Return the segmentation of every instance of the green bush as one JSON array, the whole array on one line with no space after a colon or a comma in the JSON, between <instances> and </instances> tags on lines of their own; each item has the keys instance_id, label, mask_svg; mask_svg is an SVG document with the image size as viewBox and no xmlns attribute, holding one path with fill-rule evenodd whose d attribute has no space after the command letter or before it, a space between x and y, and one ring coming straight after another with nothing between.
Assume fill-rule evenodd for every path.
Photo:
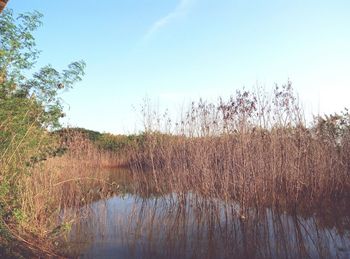
<instances>
[{"instance_id":1,"label":"green bush","mask_svg":"<svg viewBox=\"0 0 350 259\"><path fill-rule=\"evenodd\" d=\"M81 61L72 63L64 70L59 72L50 65L45 66L33 73L35 65L38 60L40 52L37 48L33 33L42 25L41 21L42 15L36 12L21 14L17 16L10 10L6 10L0 16L0 215L5 215L4 211L12 211L12 216L19 221L25 220L19 205L20 176L30 174L30 166L54 153L56 148L56 138L49 132L60 127L59 119L63 116L60 94L63 90L71 88L75 82L80 81L84 73L85 63Z\"/></svg>"}]
</instances>

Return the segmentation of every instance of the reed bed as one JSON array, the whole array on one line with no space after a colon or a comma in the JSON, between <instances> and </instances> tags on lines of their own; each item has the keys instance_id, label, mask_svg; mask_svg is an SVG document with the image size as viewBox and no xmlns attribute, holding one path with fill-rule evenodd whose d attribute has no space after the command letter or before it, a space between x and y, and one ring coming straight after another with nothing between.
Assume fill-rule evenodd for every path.
<instances>
[{"instance_id":1,"label":"reed bed","mask_svg":"<svg viewBox=\"0 0 350 259\"><path fill-rule=\"evenodd\" d=\"M76 209L97 200L107 198L115 194L120 192L120 186L111 178L110 174L113 169L124 163L123 157L102 150L97 147L83 135L73 133L67 138L62 138L61 148L65 150L63 155L48 158L44 161L35 164L28 173L20 178L18 184L21 188L19 190L19 210L21 213L17 220L19 221L15 231L20 235L25 236L30 240L31 233L35 239L41 239L40 247L47 247L48 251L57 250L57 241L59 237L68 233L74 221L83 216L84 212Z\"/></svg>"},{"instance_id":2,"label":"reed bed","mask_svg":"<svg viewBox=\"0 0 350 259\"><path fill-rule=\"evenodd\" d=\"M290 82L281 87L276 87L271 94L260 88L255 91L239 91L225 102L221 97L216 104L201 100L197 103L193 102L178 122L173 122L168 116L160 116L147 106L143 110L145 121L145 135L143 140L134 151L130 163L136 178L142 179L144 173L152 176L152 183L147 183L161 192L195 192L205 196L236 200L244 207L264 205L279 205L296 207L305 204L318 207L323 203L349 199L350 189L350 116L346 109L341 115L315 116L313 123L306 123L305 116Z\"/></svg>"}]
</instances>

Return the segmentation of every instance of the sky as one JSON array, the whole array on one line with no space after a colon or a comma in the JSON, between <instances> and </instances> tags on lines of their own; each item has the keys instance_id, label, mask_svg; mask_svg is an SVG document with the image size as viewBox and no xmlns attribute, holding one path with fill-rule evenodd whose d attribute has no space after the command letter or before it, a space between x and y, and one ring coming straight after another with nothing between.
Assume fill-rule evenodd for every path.
<instances>
[{"instance_id":1,"label":"sky","mask_svg":"<svg viewBox=\"0 0 350 259\"><path fill-rule=\"evenodd\" d=\"M44 14L43 25L35 34L38 46L42 51L38 67L49 64L61 70L72 61L83 59L87 63L86 74L83 80L63 96L67 117L62 121L66 125L119 134L129 134L142 130L140 108L145 97L161 110L167 108L174 114L190 101L200 97L214 102L219 96L228 97L238 89L251 89L259 85L271 91L275 84L281 85L290 80L299 96L307 115L339 112L345 107L350 107L350 0L294 0L145 0L61 0L57 1L29 0L10 0L7 7L18 13L36 10Z\"/></svg>"}]
</instances>

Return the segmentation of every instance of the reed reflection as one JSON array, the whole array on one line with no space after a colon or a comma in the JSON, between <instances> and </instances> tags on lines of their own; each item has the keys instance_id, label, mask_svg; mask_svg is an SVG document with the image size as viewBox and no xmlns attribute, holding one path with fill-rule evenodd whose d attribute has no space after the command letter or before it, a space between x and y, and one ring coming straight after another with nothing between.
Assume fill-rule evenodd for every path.
<instances>
[{"instance_id":1,"label":"reed reflection","mask_svg":"<svg viewBox=\"0 0 350 259\"><path fill-rule=\"evenodd\" d=\"M116 196L107 200L96 202L90 205L89 213L74 226L69 239L71 246L70 255L86 257L143 258L346 258L350 256L350 248L349 215L346 211L333 208L324 211L328 216L316 212L312 214L305 212L299 214L268 208L248 208L243 213L238 203L207 198L193 193L180 195L172 194L159 197L141 197L137 195ZM77 250L77 244L81 244Z\"/></svg>"}]
</instances>

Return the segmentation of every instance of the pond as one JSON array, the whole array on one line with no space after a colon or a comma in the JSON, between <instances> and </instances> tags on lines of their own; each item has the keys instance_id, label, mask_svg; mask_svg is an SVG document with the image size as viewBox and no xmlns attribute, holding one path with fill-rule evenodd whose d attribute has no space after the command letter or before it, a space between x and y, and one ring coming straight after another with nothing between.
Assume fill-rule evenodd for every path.
<instances>
[{"instance_id":1,"label":"pond","mask_svg":"<svg viewBox=\"0 0 350 259\"><path fill-rule=\"evenodd\" d=\"M131 188L126 188L127 184L125 173L112 172L117 182L118 175L122 175L123 191L108 198L95 201L85 206L74 210L80 217L73 225L70 233L66 239L65 251L69 257L88 258L350 258L350 215L343 209L326 209L305 213L295 213L269 208L251 208L242 213L239 204L232 201L224 201L219 199L205 198L197 194L190 192L181 195L173 193L162 195L139 193Z\"/></svg>"}]
</instances>

